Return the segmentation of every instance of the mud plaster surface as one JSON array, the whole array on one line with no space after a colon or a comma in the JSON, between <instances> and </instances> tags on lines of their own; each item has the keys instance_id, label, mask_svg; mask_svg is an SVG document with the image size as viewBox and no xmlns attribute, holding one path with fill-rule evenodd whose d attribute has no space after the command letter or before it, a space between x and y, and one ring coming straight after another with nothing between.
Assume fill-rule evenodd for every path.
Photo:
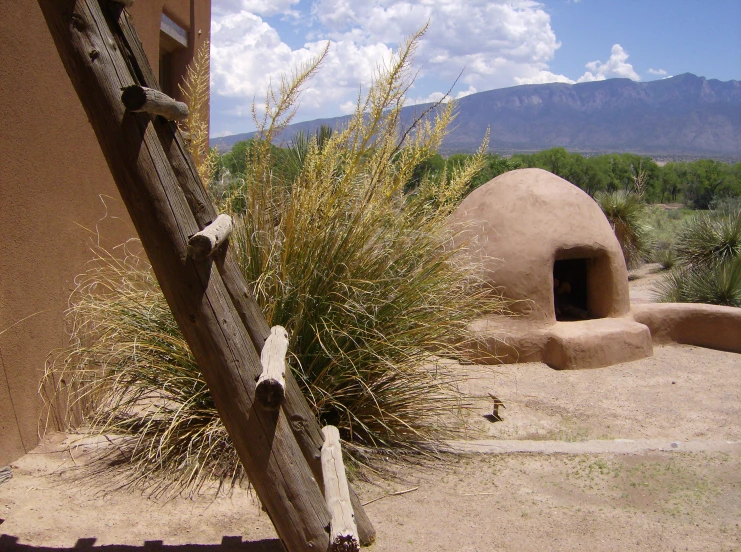
<instances>
[{"instance_id":1,"label":"mud plaster surface","mask_svg":"<svg viewBox=\"0 0 741 552\"><path fill-rule=\"evenodd\" d=\"M579 371L555 371L539 363L491 367L461 366L473 378L464 385L479 398L469 421L490 438L542 442L547 453L549 441L562 442L625 439L659 439L708 443L707 449L691 453L646 451L632 454L521 454L447 455L426 469L401 469L395 483L361 484L358 491L364 501L385 497L365 506L378 531L378 541L369 551L408 550L471 552L555 550L741 551L741 446L732 444L730 452L717 452L709 443L741 441L741 355L687 346L656 347L653 358L599 369ZM0 552L50 552L78 548L111 552L275 552L282 550L269 521L250 492L239 489L230 497L203 496L156 503L130 491L104 493L70 478L73 462L68 452L55 452L64 436L56 436L13 464L14 478L0 486ZM492 411L489 390L504 401L503 422L490 423L484 416ZM416 490L392 497L387 494L410 489Z\"/></svg>"}]
</instances>

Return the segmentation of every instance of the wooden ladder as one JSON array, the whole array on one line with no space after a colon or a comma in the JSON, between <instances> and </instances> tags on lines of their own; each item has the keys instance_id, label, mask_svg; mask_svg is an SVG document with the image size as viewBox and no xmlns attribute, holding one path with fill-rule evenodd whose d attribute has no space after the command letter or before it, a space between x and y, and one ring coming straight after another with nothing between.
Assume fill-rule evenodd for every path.
<instances>
[{"instance_id":1,"label":"wooden ladder","mask_svg":"<svg viewBox=\"0 0 741 552\"><path fill-rule=\"evenodd\" d=\"M354 550L373 541L376 533L353 490L340 497L345 475L338 449L339 437L335 429L325 428L325 437L289 369L285 371L281 329L275 329L268 347L262 351L271 331L226 243L231 222L218 215L202 184L177 125L169 119L182 116L184 106L163 95L125 8L135 0L38 0L63 63L91 123L118 188L167 301L209 387L220 416L232 440L249 479L288 551ZM259 356L264 352L267 370L260 383L265 392L256 395L256 386L264 370ZM358 534L350 536L353 510Z\"/></svg>"}]
</instances>

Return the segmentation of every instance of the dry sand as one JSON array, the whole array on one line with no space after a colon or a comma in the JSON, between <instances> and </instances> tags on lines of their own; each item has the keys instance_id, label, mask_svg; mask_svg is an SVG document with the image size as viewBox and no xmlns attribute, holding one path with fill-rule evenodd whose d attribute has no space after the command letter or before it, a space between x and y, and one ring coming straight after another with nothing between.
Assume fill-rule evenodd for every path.
<instances>
[{"instance_id":1,"label":"dry sand","mask_svg":"<svg viewBox=\"0 0 741 552\"><path fill-rule=\"evenodd\" d=\"M482 430L475 445L498 453L444 455L440 461L423 469L401 468L397 482L359 485L359 491L366 508L378 531L378 541L370 550L380 552L404 550L474 552L550 550L621 551L639 550L728 551L741 549L741 355L685 346L657 347L653 358L594 370L559 372L537 363L486 368L461 366L473 378L464 385L480 398L470 422ZM248 490L237 489L231 497L203 496L156 502L125 490L105 492L72 478L69 468L76 462L64 446L64 434L48 438L40 447L12 464L14 478L0 485L0 552L50 552L70 549L112 552L278 552L281 548L270 522ZM490 391L504 401L503 421L492 423Z\"/></svg>"}]
</instances>

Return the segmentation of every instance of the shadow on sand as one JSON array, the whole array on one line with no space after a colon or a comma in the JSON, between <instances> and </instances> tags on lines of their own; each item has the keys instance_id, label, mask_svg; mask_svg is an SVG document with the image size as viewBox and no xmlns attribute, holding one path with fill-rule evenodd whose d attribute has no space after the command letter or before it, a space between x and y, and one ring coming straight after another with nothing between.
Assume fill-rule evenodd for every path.
<instances>
[{"instance_id":1,"label":"shadow on sand","mask_svg":"<svg viewBox=\"0 0 741 552\"><path fill-rule=\"evenodd\" d=\"M166 545L161 541L145 541L142 546L132 545L120 545L116 544L95 546L96 538L80 538L73 547L63 547L37 546L18 543L18 537L2 534L0 538L0 552L281 552L285 551L278 539L271 539L255 541L242 541L242 536L224 536L220 544L194 544Z\"/></svg>"}]
</instances>

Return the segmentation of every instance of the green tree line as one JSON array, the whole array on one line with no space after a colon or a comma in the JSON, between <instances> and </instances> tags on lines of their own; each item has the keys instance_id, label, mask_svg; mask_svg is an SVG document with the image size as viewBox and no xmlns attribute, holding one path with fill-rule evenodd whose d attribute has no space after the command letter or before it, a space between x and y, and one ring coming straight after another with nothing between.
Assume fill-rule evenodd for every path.
<instances>
[{"instance_id":1,"label":"green tree line","mask_svg":"<svg viewBox=\"0 0 741 552\"><path fill-rule=\"evenodd\" d=\"M515 155L510 159L524 167L535 167L547 170L571 182L592 196L601 191L631 190L637 176L642 173L645 177L644 199L649 203L684 203L696 209L708 209L722 200L741 196L741 163L730 164L710 159L705 159L689 162L669 162L662 166L649 157L629 153L609 154L587 157L577 153L571 153L562 148L554 148L536 153Z\"/></svg>"},{"instance_id":2,"label":"green tree line","mask_svg":"<svg viewBox=\"0 0 741 552\"><path fill-rule=\"evenodd\" d=\"M725 199L741 197L741 163L731 164L710 159L704 159L688 162L669 162L661 166L649 157L629 153L609 154L587 157L560 147L529 154L516 154L509 158L492 153L487 153L485 166L470 183L469 192L505 172L520 168L541 168L566 179L592 196L601 191L632 190L636 177L642 174L645 179L644 199L648 203L684 203L695 209L709 209ZM417 166L406 190L412 193L426 176L438 175L444 172L451 173L456 167L460 167L471 154L458 153L445 158L437 153ZM226 174L239 178L243 176L251 141L242 141L235 144L230 151L220 156L217 170L216 181ZM296 143L283 149L274 145L275 170L283 173L293 171L298 166L296 158Z\"/></svg>"}]
</instances>

